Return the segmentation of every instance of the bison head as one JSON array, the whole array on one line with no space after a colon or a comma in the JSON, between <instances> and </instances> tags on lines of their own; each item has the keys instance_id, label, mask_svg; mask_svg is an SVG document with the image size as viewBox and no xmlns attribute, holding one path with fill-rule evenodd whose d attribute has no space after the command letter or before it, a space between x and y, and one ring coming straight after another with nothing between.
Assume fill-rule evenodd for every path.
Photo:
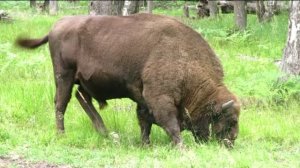
<instances>
[{"instance_id":1,"label":"bison head","mask_svg":"<svg viewBox=\"0 0 300 168\"><path fill-rule=\"evenodd\" d=\"M238 120L239 120L240 107L238 103L233 100L231 100L227 102L222 104L217 112L213 113L212 120L212 132L220 142L224 143L225 146L231 148L229 147L233 147L234 142L237 137L239 130Z\"/></svg>"}]
</instances>

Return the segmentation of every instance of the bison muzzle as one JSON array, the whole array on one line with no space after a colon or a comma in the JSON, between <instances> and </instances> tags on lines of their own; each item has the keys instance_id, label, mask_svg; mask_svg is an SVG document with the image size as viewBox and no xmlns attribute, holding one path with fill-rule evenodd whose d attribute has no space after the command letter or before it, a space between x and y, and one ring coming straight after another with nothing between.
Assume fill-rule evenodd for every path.
<instances>
[{"instance_id":1,"label":"bison muzzle","mask_svg":"<svg viewBox=\"0 0 300 168\"><path fill-rule=\"evenodd\" d=\"M119 17L113 16L77 16L65 17L57 22L48 35L40 39L29 39L21 38L17 39L17 45L32 49L49 42L49 46L53 65L56 89L55 102L56 121L58 132L64 132L64 114L71 95L71 91L74 84L79 85L76 96L81 105L92 121L96 129L102 133L106 133L106 128L100 116L91 102L93 97L102 107L106 104L106 100L117 98L129 98L137 103L137 114L141 131L143 143L148 143L152 124L157 124L163 128L175 144L182 144L180 131L187 129L191 131L197 141L208 141L210 134L210 125L213 134L221 141L226 141L226 144L232 145L238 134L238 121L240 110L240 106L237 99L226 87L223 83L223 69L219 60L206 41L195 31L175 19L169 17L149 14L138 14L130 16Z\"/></svg>"}]
</instances>

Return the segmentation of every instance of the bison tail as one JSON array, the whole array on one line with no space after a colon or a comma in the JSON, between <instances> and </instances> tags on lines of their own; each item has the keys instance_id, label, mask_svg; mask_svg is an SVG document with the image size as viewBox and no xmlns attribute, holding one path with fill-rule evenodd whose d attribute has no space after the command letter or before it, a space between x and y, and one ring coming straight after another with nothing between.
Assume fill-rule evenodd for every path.
<instances>
[{"instance_id":1,"label":"bison tail","mask_svg":"<svg viewBox=\"0 0 300 168\"><path fill-rule=\"evenodd\" d=\"M21 47L30 49L34 49L48 42L48 35L46 35L46 36L40 39L33 39L19 38L16 40L16 44Z\"/></svg>"}]
</instances>

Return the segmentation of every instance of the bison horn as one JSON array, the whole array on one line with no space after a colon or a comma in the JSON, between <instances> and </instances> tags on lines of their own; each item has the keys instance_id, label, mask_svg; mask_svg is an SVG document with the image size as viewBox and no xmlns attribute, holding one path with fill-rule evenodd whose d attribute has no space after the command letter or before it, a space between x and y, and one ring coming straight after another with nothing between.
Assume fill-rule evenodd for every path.
<instances>
[{"instance_id":1,"label":"bison horn","mask_svg":"<svg viewBox=\"0 0 300 168\"><path fill-rule=\"evenodd\" d=\"M222 110L225 110L231 107L234 103L234 102L235 101L231 100L227 102L222 105Z\"/></svg>"}]
</instances>

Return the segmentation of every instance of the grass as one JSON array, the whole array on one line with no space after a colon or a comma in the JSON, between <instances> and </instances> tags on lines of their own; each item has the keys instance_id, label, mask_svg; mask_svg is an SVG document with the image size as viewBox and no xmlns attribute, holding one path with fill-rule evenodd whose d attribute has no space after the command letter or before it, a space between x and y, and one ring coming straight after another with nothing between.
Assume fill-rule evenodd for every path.
<instances>
[{"instance_id":1,"label":"grass","mask_svg":"<svg viewBox=\"0 0 300 168\"><path fill-rule=\"evenodd\" d=\"M172 9L166 10L156 9L154 13L161 13L177 17L203 35L214 49L222 61L225 72L225 82L231 90L235 92L245 104L243 108L240 120L240 133L233 150L227 150L213 141L206 144L196 144L190 132L183 132L184 142L187 149L179 150L170 145L170 141L161 128L154 126L151 136L152 146L142 148L140 140L139 129L135 113L135 104L126 99L109 101L109 106L101 112L108 129L115 132L119 135L119 139L106 138L96 133L86 115L74 97L69 104L65 118L66 134L62 136L56 136L54 113L54 87L52 67L47 46L41 47L33 51L22 50L14 47L14 39L20 34L29 35L33 37L40 37L46 34L57 19L67 14L85 13L85 8L77 11L68 8L68 3L62 3L61 9L64 10L56 16L51 16L33 11L24 6L29 2L22 2L16 6L14 1L0 2L0 8L8 10L13 15L14 21L10 23L0 22L0 52L0 156L17 154L33 162L44 161L56 164L66 164L77 167L199 167L300 167L300 131L299 78L295 78L283 83L277 82L278 77L283 76L274 63L275 60L281 59L287 32L287 12L275 17L271 23L259 24L254 15L249 15L247 32L239 33L233 31L233 15L222 15L216 19L189 20L181 18L180 9Z\"/></svg>"}]
</instances>

